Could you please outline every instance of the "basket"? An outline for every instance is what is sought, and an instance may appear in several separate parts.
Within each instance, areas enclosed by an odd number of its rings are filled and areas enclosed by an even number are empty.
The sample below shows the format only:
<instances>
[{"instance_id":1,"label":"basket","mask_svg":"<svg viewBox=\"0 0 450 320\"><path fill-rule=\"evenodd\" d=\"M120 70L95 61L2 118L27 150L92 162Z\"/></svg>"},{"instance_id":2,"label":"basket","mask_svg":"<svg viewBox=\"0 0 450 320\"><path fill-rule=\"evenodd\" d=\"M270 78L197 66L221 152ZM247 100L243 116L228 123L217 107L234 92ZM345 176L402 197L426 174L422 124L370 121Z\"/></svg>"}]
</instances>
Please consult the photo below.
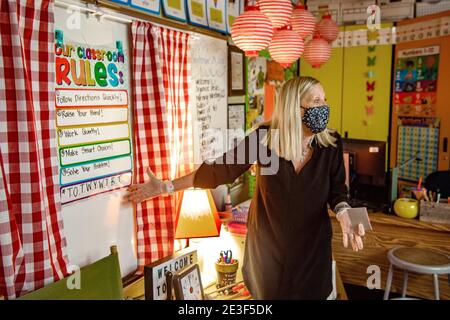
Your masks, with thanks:
<instances>
[{"instance_id":1,"label":"basket","mask_svg":"<svg viewBox=\"0 0 450 320\"><path fill-rule=\"evenodd\" d=\"M236 282L236 277L239 264L238 260L236 260L232 263L216 262L215 265L216 270L217 274L217 286L219 287L223 287L232 284Z\"/></svg>"},{"instance_id":2,"label":"basket","mask_svg":"<svg viewBox=\"0 0 450 320\"><path fill-rule=\"evenodd\" d=\"M420 221L435 223L439 223L450 224L450 204L446 203L439 203L421 200L420 203L420 215L419 217Z\"/></svg>"}]
</instances>

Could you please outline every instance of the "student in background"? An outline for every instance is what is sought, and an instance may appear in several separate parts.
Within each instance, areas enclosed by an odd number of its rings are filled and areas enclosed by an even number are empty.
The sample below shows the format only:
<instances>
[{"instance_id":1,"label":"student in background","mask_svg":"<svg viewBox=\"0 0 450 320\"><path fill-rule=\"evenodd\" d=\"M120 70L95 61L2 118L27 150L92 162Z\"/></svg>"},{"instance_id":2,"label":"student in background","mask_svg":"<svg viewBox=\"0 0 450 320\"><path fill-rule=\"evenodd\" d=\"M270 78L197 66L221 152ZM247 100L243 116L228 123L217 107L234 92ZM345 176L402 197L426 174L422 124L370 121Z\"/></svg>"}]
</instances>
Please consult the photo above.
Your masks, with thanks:
<instances>
[{"instance_id":1,"label":"student in background","mask_svg":"<svg viewBox=\"0 0 450 320\"><path fill-rule=\"evenodd\" d=\"M327 204L335 211L343 232L343 240L345 248L350 243L354 251L363 249L362 238L365 229L360 225L357 230L353 229L347 210L348 191L345 182L345 175L341 137L334 131L327 128L329 112L323 88L316 79L309 77L300 77L289 80L283 85L271 120L254 129L235 149L229 151L212 163L205 162L193 173L173 181L160 181L149 171L149 182L131 186L126 198L136 203L154 197L191 187L212 188L231 182L248 170L253 163L257 163L257 183L249 212L245 253L242 271L245 283L255 299L326 299L332 293L332 229Z\"/></svg>"}]
</instances>

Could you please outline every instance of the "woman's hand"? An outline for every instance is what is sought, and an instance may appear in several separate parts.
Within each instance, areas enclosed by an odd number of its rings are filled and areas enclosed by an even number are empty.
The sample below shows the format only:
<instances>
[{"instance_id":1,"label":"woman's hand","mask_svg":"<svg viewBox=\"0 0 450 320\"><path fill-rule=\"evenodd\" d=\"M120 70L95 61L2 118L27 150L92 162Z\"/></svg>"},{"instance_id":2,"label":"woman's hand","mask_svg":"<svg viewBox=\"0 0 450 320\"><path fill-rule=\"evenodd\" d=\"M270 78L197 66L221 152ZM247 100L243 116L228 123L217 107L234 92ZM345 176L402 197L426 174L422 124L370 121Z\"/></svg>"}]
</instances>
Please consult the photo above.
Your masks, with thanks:
<instances>
[{"instance_id":1,"label":"woman's hand","mask_svg":"<svg viewBox=\"0 0 450 320\"><path fill-rule=\"evenodd\" d=\"M365 232L363 224L359 224L358 227L352 227L352 224L350 218L346 209L345 209L337 214L337 219L340 223L343 235L343 244L346 249L349 241L354 251L362 250L363 248L362 236L364 236Z\"/></svg>"},{"instance_id":2,"label":"woman's hand","mask_svg":"<svg viewBox=\"0 0 450 320\"><path fill-rule=\"evenodd\" d=\"M154 175L152 171L148 167L147 174L150 180L141 184L137 184L133 185L128 188L128 192L124 197L124 201L131 201L136 204L148 199L150 199L162 195L164 192L164 183Z\"/></svg>"}]
</instances>

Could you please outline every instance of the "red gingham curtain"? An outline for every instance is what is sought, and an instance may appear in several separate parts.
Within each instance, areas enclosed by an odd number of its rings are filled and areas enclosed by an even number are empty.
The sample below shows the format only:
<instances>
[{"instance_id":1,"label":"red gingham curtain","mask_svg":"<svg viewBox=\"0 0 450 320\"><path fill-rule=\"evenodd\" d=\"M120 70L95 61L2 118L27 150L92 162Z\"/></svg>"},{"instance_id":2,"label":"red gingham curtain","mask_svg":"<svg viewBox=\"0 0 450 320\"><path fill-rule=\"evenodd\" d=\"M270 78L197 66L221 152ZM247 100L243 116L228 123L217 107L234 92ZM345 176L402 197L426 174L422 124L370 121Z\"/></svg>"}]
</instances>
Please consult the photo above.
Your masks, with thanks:
<instances>
[{"instance_id":1,"label":"red gingham curtain","mask_svg":"<svg viewBox=\"0 0 450 320\"><path fill-rule=\"evenodd\" d=\"M60 196L58 188L58 171L56 139L54 95L54 57L53 53L54 35L53 3L49 0L34 1L18 0L2 0L0 6L0 146L1 153L0 164L1 173L0 190L0 248L1 254L0 277L0 293L11 299L60 279L67 274L67 260L60 207Z\"/></svg>"},{"instance_id":2,"label":"red gingham curtain","mask_svg":"<svg viewBox=\"0 0 450 320\"><path fill-rule=\"evenodd\" d=\"M173 179L177 177L185 175L192 171L193 163L192 136L192 131L191 118L189 112L189 97L188 76L190 72L190 63L188 63L189 51L189 34L169 29L154 27L154 31L158 36L159 51L162 68L167 114L169 141L171 154L170 158L171 166L170 178Z\"/></svg>"},{"instance_id":3,"label":"red gingham curtain","mask_svg":"<svg viewBox=\"0 0 450 320\"><path fill-rule=\"evenodd\" d=\"M146 173L148 166L157 177L163 180L176 177L188 172L192 162L191 153L190 125L188 85L189 67L187 58L188 54L188 34L157 27L147 22L134 21L132 25L133 49L134 124L135 172L135 183L141 183L145 181ZM171 197L159 197L138 204L136 208L137 222L138 262L140 269L145 265L162 258L173 253L175 210L175 200Z\"/></svg>"}]
</instances>

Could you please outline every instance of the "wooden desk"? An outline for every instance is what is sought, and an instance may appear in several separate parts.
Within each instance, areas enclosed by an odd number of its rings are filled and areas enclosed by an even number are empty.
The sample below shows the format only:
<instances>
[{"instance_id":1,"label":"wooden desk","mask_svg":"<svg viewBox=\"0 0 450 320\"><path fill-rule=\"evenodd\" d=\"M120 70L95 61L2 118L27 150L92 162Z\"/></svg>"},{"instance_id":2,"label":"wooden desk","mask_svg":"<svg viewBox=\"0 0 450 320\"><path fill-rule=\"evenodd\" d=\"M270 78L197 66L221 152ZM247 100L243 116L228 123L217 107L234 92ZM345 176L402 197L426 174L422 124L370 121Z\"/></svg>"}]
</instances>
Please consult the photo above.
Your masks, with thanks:
<instances>
[{"instance_id":1,"label":"wooden desk","mask_svg":"<svg viewBox=\"0 0 450 320\"><path fill-rule=\"evenodd\" d=\"M364 238L364 247L362 251L355 252L348 248L344 248L342 244L342 234L340 224L331 213L333 229L333 253L343 282L366 287L368 277L373 273L367 273L367 268L371 265L378 265L381 270L381 289L384 290L389 266L387 255L388 250L397 246L412 246L436 250L448 255L450 251L450 225L442 224L428 223L413 219L407 219L381 213L373 213L369 215L373 230L368 232ZM407 295L429 299L433 299L433 281L431 275L421 275L409 273ZM440 276L440 299L450 299L450 284L447 276ZM403 274L400 270L395 269L391 292L401 293Z\"/></svg>"}]
</instances>

